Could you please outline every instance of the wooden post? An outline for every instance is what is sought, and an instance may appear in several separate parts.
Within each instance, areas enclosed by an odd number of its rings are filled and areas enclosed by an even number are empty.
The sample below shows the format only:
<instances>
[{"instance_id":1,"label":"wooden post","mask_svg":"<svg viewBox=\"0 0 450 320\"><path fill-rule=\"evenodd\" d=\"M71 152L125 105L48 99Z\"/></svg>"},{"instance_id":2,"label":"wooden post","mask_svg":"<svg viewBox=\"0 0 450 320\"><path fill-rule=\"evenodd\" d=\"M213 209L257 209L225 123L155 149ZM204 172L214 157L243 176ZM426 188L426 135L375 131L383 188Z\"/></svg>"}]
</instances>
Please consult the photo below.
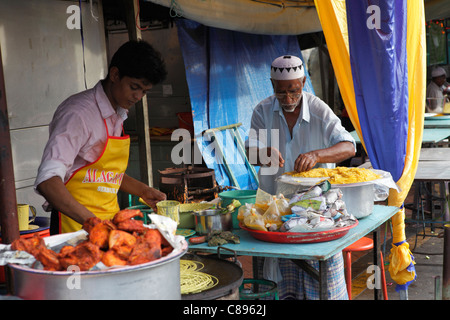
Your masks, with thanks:
<instances>
[{"instance_id":1,"label":"wooden post","mask_svg":"<svg viewBox=\"0 0 450 320\"><path fill-rule=\"evenodd\" d=\"M2 242L8 244L19 238L19 232L17 212L17 205L15 183L12 154L9 123L4 79L3 66L1 52L1 46L0 49L0 221Z\"/></svg>"},{"instance_id":2,"label":"wooden post","mask_svg":"<svg viewBox=\"0 0 450 320\"><path fill-rule=\"evenodd\" d=\"M151 157L151 150L150 133L147 96L145 96L135 105L136 113L136 119L138 138L140 171L141 181L153 187L153 179ZM138 40L142 39L141 31L136 24L136 23L140 24L139 19L136 20L139 5L138 0L123 0L126 8L126 22L130 41L131 40Z\"/></svg>"}]
</instances>

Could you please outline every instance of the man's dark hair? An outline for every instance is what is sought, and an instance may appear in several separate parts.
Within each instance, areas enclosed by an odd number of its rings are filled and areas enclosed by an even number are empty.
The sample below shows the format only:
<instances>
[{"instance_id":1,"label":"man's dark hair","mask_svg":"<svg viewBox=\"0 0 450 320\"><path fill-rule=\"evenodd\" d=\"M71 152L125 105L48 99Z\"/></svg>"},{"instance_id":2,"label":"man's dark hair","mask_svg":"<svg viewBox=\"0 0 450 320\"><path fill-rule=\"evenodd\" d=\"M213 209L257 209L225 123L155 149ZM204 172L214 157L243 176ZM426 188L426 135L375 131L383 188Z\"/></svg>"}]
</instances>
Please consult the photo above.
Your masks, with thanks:
<instances>
[{"instance_id":1,"label":"man's dark hair","mask_svg":"<svg viewBox=\"0 0 450 320\"><path fill-rule=\"evenodd\" d=\"M120 47L113 56L110 63L109 70L113 67L117 67L121 78L125 76L140 79L147 79L151 84L155 85L165 80L167 73L164 61L161 56L161 54L148 43L139 39L139 41L131 41L127 42Z\"/></svg>"}]
</instances>

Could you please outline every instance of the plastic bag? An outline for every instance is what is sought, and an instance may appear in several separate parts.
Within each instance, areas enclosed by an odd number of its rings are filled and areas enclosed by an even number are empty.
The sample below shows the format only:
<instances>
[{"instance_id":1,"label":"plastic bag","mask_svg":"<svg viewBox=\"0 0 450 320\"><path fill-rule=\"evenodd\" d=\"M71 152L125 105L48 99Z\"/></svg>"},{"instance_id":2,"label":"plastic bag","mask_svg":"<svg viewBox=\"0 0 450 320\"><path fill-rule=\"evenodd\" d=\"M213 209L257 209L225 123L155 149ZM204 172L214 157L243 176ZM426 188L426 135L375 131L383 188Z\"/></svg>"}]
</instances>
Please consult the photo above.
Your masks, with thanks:
<instances>
[{"instance_id":1,"label":"plastic bag","mask_svg":"<svg viewBox=\"0 0 450 320\"><path fill-rule=\"evenodd\" d=\"M239 206L238 213L237 217L238 221L243 222L245 217L249 215L251 212L251 208L252 210L253 205L248 203L245 203L245 204L240 207Z\"/></svg>"},{"instance_id":2,"label":"plastic bag","mask_svg":"<svg viewBox=\"0 0 450 320\"><path fill-rule=\"evenodd\" d=\"M259 214L257 213L255 208L251 208L251 213L244 218L244 223L248 228L253 229L264 231L268 231L266 227L265 228L265 223L263 217Z\"/></svg>"},{"instance_id":3,"label":"plastic bag","mask_svg":"<svg viewBox=\"0 0 450 320\"><path fill-rule=\"evenodd\" d=\"M280 282L283 278L279 267L278 258L267 257L264 259L263 270L263 275L264 279L270 280L276 282L276 283Z\"/></svg>"},{"instance_id":4,"label":"plastic bag","mask_svg":"<svg viewBox=\"0 0 450 320\"><path fill-rule=\"evenodd\" d=\"M297 232L296 230L298 227L303 225L307 223L308 221L309 220L305 217L301 217L295 216L293 217L292 217L285 222L283 224L280 229L281 232Z\"/></svg>"},{"instance_id":5,"label":"plastic bag","mask_svg":"<svg viewBox=\"0 0 450 320\"><path fill-rule=\"evenodd\" d=\"M301 207L306 209L309 208L313 209L317 211L324 211L327 207L326 201L325 197L321 196L316 197L307 199L302 199L296 202L291 204L292 208L291 209L295 207Z\"/></svg>"},{"instance_id":6,"label":"plastic bag","mask_svg":"<svg viewBox=\"0 0 450 320\"><path fill-rule=\"evenodd\" d=\"M290 208L289 201L281 194L279 194L276 200L276 204L279 211L282 216L286 215L291 214L291 210Z\"/></svg>"},{"instance_id":7,"label":"plastic bag","mask_svg":"<svg viewBox=\"0 0 450 320\"><path fill-rule=\"evenodd\" d=\"M268 208L271 201L272 201L273 197L272 195L260 189L258 189L256 194L255 203L255 207L259 208L265 212Z\"/></svg>"},{"instance_id":8,"label":"plastic bag","mask_svg":"<svg viewBox=\"0 0 450 320\"><path fill-rule=\"evenodd\" d=\"M338 200L341 200L343 196L343 194L341 190L339 189L331 189L325 193L324 196L326 200L327 205L330 205L334 203Z\"/></svg>"},{"instance_id":9,"label":"plastic bag","mask_svg":"<svg viewBox=\"0 0 450 320\"><path fill-rule=\"evenodd\" d=\"M268 208L264 214L263 213L263 218L265 223L271 225L276 225L276 229L278 229L282 224L281 215L277 205L276 198L274 198L270 203ZM270 228L273 229L273 228L274 227Z\"/></svg>"}]
</instances>

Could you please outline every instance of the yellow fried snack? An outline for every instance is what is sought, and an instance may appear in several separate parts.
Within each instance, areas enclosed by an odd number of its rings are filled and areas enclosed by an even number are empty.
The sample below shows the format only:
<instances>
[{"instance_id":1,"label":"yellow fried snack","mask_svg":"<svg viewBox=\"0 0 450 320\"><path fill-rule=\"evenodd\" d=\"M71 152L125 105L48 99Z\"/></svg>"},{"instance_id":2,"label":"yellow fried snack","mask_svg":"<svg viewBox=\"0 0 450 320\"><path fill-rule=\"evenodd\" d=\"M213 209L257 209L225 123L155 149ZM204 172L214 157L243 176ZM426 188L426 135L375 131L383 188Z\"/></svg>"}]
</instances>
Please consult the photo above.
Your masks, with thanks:
<instances>
[{"instance_id":1,"label":"yellow fried snack","mask_svg":"<svg viewBox=\"0 0 450 320\"><path fill-rule=\"evenodd\" d=\"M375 180L381 178L381 175L377 174L369 169L363 168L359 168L337 167L333 169L320 168L316 168L308 171L298 173L293 171L284 174L289 175L295 177L314 178L318 178L329 177L328 181L332 184L346 184L353 183L370 181Z\"/></svg>"},{"instance_id":2,"label":"yellow fried snack","mask_svg":"<svg viewBox=\"0 0 450 320\"><path fill-rule=\"evenodd\" d=\"M180 284L181 294L189 294L198 293L211 288L217 285L219 280L216 277L200 271L204 266L202 262L180 259Z\"/></svg>"}]
</instances>

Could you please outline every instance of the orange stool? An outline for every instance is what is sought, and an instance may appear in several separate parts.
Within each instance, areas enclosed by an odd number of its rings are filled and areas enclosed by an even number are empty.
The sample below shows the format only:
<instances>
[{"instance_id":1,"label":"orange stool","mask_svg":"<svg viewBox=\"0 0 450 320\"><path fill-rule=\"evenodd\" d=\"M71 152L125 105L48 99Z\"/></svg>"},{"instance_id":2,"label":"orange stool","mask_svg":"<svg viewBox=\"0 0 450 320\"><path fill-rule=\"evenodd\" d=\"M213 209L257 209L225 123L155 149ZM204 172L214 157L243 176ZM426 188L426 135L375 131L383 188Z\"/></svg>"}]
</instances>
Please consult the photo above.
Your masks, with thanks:
<instances>
[{"instance_id":1,"label":"orange stool","mask_svg":"<svg viewBox=\"0 0 450 320\"><path fill-rule=\"evenodd\" d=\"M348 294L350 301L352 298L351 292L352 284L351 254L353 252L365 251L370 250L374 248L374 244L372 239L367 237L363 237L349 246L343 250L346 267L346 281ZM387 291L384 265L383 255L381 252L380 256L381 272L381 276L383 295L385 300L388 300L388 296Z\"/></svg>"}]
</instances>

